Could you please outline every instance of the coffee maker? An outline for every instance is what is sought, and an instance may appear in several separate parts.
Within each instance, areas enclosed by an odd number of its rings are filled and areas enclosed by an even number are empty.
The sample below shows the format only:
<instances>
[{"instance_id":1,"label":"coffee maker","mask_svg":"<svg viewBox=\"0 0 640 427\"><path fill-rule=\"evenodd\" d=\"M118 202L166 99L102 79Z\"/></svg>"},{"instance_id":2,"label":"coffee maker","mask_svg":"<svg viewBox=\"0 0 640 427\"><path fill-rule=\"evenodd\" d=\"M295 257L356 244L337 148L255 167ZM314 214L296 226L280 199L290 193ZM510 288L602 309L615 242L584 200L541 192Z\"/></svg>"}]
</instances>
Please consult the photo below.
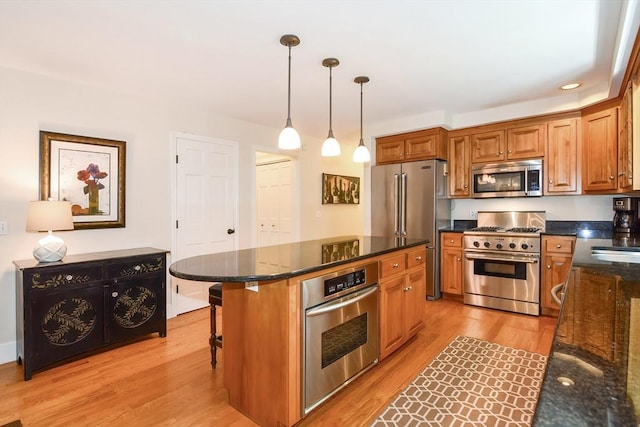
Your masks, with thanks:
<instances>
[{"instance_id":1,"label":"coffee maker","mask_svg":"<svg viewBox=\"0 0 640 427\"><path fill-rule=\"evenodd\" d=\"M631 197L617 197L613 199L613 209L615 213L613 220L613 230L615 234L630 235L636 235L640 230L640 220L638 216L640 212L638 210L640 198Z\"/></svg>"}]
</instances>

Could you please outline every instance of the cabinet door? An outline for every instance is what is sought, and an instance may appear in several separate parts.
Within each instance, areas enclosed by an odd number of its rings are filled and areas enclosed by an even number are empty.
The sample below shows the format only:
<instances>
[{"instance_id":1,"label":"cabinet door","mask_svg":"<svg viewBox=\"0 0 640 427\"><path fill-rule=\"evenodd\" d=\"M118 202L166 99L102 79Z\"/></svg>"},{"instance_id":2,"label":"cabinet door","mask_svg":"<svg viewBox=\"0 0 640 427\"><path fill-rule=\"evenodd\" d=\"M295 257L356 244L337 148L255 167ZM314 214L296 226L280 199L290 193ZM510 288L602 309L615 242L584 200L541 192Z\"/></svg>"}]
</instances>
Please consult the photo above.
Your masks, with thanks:
<instances>
[{"instance_id":1,"label":"cabinet door","mask_svg":"<svg viewBox=\"0 0 640 427\"><path fill-rule=\"evenodd\" d=\"M505 160L505 135L504 131L494 131L471 135L471 163L477 163L501 161Z\"/></svg>"},{"instance_id":2,"label":"cabinet door","mask_svg":"<svg viewBox=\"0 0 640 427\"><path fill-rule=\"evenodd\" d=\"M507 159L513 160L518 159L538 158L544 156L544 148L546 144L546 126L543 124L509 129L507 132Z\"/></svg>"},{"instance_id":3,"label":"cabinet door","mask_svg":"<svg viewBox=\"0 0 640 427\"><path fill-rule=\"evenodd\" d=\"M631 84L626 90L620 106L618 127L619 131L618 140L618 189L623 190L633 190L633 152L632 129L632 89Z\"/></svg>"},{"instance_id":4,"label":"cabinet door","mask_svg":"<svg viewBox=\"0 0 640 427\"><path fill-rule=\"evenodd\" d=\"M404 319L403 306L405 282L405 275L400 275L392 279L381 281L380 302L380 359L385 357L400 346L404 341Z\"/></svg>"},{"instance_id":5,"label":"cabinet door","mask_svg":"<svg viewBox=\"0 0 640 427\"><path fill-rule=\"evenodd\" d=\"M441 260L442 267L441 272L441 284L443 292L451 294L462 295L462 250L458 249L443 248Z\"/></svg>"},{"instance_id":6,"label":"cabinet door","mask_svg":"<svg viewBox=\"0 0 640 427\"><path fill-rule=\"evenodd\" d=\"M449 143L449 162L448 166L449 180L449 195L452 197L469 197L470 193L469 183L470 179L470 143L469 136L459 136L450 138Z\"/></svg>"},{"instance_id":7,"label":"cabinet door","mask_svg":"<svg viewBox=\"0 0 640 427\"><path fill-rule=\"evenodd\" d=\"M565 282L572 263L572 256L570 256L559 254L550 254L543 256L543 264L544 268L542 280L542 307L547 309L560 310L560 306L556 303L551 294L553 287L557 285Z\"/></svg>"},{"instance_id":8,"label":"cabinet door","mask_svg":"<svg viewBox=\"0 0 640 427\"><path fill-rule=\"evenodd\" d=\"M582 117L583 131L583 188L584 192L597 191L615 190L617 186L617 115L617 108L612 108Z\"/></svg>"},{"instance_id":9,"label":"cabinet door","mask_svg":"<svg viewBox=\"0 0 640 427\"><path fill-rule=\"evenodd\" d=\"M426 301L426 270L423 268L416 268L407 274L404 291L404 305L405 323L405 338L412 336L420 330L424 323L424 313Z\"/></svg>"},{"instance_id":10,"label":"cabinet door","mask_svg":"<svg viewBox=\"0 0 640 427\"><path fill-rule=\"evenodd\" d=\"M403 138L388 140L384 139L376 141L376 163L379 164L400 162L404 160L405 148L404 140Z\"/></svg>"},{"instance_id":11,"label":"cabinet door","mask_svg":"<svg viewBox=\"0 0 640 427\"><path fill-rule=\"evenodd\" d=\"M567 120L561 120L548 123L547 128L548 135L545 168L546 182L545 195L564 194L575 194L579 193L578 178L578 119L569 119Z\"/></svg>"},{"instance_id":12,"label":"cabinet door","mask_svg":"<svg viewBox=\"0 0 640 427\"><path fill-rule=\"evenodd\" d=\"M148 275L119 280L109 286L107 290L108 305L107 312L107 342L118 342L150 333L159 332L161 337L166 335L165 307L166 295L164 275Z\"/></svg>"},{"instance_id":13,"label":"cabinet door","mask_svg":"<svg viewBox=\"0 0 640 427\"><path fill-rule=\"evenodd\" d=\"M573 329L574 343L585 350L612 362L613 358L615 302L616 278L610 275L604 275L596 271L579 267L576 279L580 286L575 286L574 307L574 325Z\"/></svg>"},{"instance_id":14,"label":"cabinet door","mask_svg":"<svg viewBox=\"0 0 640 427\"><path fill-rule=\"evenodd\" d=\"M99 285L89 287L70 289L60 289L54 292L40 292L32 298L30 303L31 313L30 321L25 332L25 339L31 342L33 350L30 371L35 370L53 363L100 347L104 345L104 287Z\"/></svg>"},{"instance_id":15,"label":"cabinet door","mask_svg":"<svg viewBox=\"0 0 640 427\"><path fill-rule=\"evenodd\" d=\"M438 145L438 141L437 134L433 133L434 134L428 134L412 137L405 139L405 160L422 160L436 157Z\"/></svg>"}]
</instances>

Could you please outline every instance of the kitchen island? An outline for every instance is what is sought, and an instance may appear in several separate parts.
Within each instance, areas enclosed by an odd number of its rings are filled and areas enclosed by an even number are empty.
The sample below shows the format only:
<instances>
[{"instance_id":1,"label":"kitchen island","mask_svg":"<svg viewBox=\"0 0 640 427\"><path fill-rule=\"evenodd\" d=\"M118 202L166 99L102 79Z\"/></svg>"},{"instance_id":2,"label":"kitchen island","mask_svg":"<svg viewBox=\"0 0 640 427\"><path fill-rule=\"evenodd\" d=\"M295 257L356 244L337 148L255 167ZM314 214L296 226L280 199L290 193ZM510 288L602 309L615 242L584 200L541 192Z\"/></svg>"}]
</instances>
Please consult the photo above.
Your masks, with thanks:
<instances>
[{"instance_id":1,"label":"kitchen island","mask_svg":"<svg viewBox=\"0 0 640 427\"><path fill-rule=\"evenodd\" d=\"M572 268L569 273L558 323L534 419L533 426L588 426L592 425L637 426L640 413L640 262L640 247L620 247L621 242L614 239L593 239L577 238ZM602 257L592 255L592 248L612 249L620 253ZM621 262L617 260L637 257L638 262Z\"/></svg>"},{"instance_id":2,"label":"kitchen island","mask_svg":"<svg viewBox=\"0 0 640 427\"><path fill-rule=\"evenodd\" d=\"M421 292L416 293L419 306L424 306L424 248L429 240L368 236L342 236L332 238L198 256L176 261L169 268L170 274L181 279L212 282L222 282L224 307L222 318L224 384L229 393L229 404L261 425L293 425L303 417L304 411L302 399L303 357L303 317L301 283L306 280L349 268L358 269L373 263L380 266L381 278L388 274L396 284L403 268L410 272L421 271ZM423 254L410 261L408 257L412 253ZM398 286L405 291L413 286ZM405 317L402 312L394 317ZM399 272L387 273L387 269ZM424 310L416 310L423 315Z\"/></svg>"}]
</instances>

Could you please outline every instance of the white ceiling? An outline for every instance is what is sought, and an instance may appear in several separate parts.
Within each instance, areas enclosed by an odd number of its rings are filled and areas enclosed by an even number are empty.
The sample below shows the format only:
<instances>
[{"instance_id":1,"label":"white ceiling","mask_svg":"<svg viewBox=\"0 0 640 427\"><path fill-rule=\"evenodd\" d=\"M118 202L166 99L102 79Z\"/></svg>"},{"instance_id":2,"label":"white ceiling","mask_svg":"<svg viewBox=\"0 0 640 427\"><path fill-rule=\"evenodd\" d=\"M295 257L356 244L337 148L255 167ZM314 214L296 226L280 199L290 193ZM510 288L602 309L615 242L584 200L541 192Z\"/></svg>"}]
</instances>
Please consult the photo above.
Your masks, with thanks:
<instances>
[{"instance_id":1,"label":"white ceiling","mask_svg":"<svg viewBox=\"0 0 640 427\"><path fill-rule=\"evenodd\" d=\"M372 81L364 85L365 125L432 113L444 116L444 125L455 125L458 117L488 110L507 111L511 107L538 113L581 106L617 94L638 25L638 0L322 0L179 0L64 1L0 0L0 66L33 72L202 109L275 128L284 127L286 117L287 49L278 42L282 34L298 34L302 43L292 49L292 122L301 134L324 138L328 132L329 70L320 64L325 57L337 57L341 64L333 70L333 129L337 138L359 133L359 86L352 81L358 75L368 75ZM575 93L561 93L557 87L576 80L584 85Z\"/></svg>"}]
</instances>

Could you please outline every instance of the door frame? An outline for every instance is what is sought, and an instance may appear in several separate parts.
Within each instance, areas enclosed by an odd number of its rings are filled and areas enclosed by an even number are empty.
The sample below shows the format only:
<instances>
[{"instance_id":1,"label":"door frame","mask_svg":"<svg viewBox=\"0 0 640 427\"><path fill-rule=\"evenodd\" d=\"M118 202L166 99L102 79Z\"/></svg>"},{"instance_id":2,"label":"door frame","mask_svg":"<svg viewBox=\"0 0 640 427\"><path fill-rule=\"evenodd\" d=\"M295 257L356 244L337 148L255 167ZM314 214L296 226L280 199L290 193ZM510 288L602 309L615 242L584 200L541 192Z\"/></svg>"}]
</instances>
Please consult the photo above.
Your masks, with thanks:
<instances>
[{"instance_id":1,"label":"door frame","mask_svg":"<svg viewBox=\"0 0 640 427\"><path fill-rule=\"evenodd\" d=\"M287 157L291 160L293 167L293 178L295 182L292 187L293 191L293 207L292 205L293 212L292 217L294 222L293 227L292 239L295 241L300 241L300 218L301 214L300 195L300 177L299 160L294 152L290 152L265 146L253 145L252 149L253 155L253 161L251 171L252 201L253 208L251 213L252 229L252 246L256 248L258 244L257 219L257 175L256 152L270 153Z\"/></svg>"},{"instance_id":2,"label":"door frame","mask_svg":"<svg viewBox=\"0 0 640 427\"><path fill-rule=\"evenodd\" d=\"M236 228L238 228L239 224L239 144L233 141L182 132L170 131L170 180L171 202L171 251L168 257L168 265L176 261L174 258L177 250L177 230L175 226L177 219L177 211L176 207L177 199L176 187L177 173L177 165L176 161L177 151L177 140L180 138L190 139L207 143L226 144L233 148L236 165L232 170L233 175L234 187L232 191L235 202L235 206L233 206L233 221ZM167 268L167 318L176 317L175 297L176 295L175 286ZM233 234L233 244L236 249L238 246L238 233Z\"/></svg>"}]
</instances>

